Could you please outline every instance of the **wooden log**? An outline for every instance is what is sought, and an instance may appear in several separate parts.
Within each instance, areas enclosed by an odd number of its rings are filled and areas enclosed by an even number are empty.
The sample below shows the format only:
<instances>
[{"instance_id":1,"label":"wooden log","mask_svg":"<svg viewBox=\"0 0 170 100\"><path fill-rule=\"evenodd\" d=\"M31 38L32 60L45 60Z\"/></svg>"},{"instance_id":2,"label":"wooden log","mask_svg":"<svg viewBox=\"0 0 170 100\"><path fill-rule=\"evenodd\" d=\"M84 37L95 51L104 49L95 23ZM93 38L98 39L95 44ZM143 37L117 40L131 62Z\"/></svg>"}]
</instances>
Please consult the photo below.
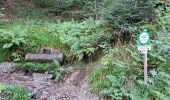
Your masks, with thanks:
<instances>
[{"instance_id":1,"label":"wooden log","mask_svg":"<svg viewBox=\"0 0 170 100\"><path fill-rule=\"evenodd\" d=\"M61 63L65 62L64 61L64 57L62 53L50 54L34 54L28 53L27 55L26 53L25 60L27 61L40 62L51 62L55 60L59 61Z\"/></svg>"}]
</instances>

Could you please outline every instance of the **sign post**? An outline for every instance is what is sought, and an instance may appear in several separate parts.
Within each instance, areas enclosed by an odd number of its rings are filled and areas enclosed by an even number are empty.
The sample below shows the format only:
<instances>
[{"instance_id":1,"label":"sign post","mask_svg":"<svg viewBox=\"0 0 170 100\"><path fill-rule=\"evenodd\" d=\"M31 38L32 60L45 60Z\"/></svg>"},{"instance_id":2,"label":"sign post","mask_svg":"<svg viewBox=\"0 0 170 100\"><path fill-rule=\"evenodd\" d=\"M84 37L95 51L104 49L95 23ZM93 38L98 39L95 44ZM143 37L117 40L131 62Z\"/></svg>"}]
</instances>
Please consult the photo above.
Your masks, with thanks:
<instances>
[{"instance_id":1,"label":"sign post","mask_svg":"<svg viewBox=\"0 0 170 100\"><path fill-rule=\"evenodd\" d=\"M138 39L140 46L138 46L138 50L141 51L141 52L144 56L144 80L147 84L148 77L148 73L147 62L147 56L148 50L151 50L151 46L149 45L150 39L150 34L146 31L148 30L145 30L139 34Z\"/></svg>"},{"instance_id":2,"label":"sign post","mask_svg":"<svg viewBox=\"0 0 170 100\"><path fill-rule=\"evenodd\" d=\"M147 72L148 74L147 69L148 71L147 64L147 49L146 52L144 54L144 81L147 82L148 78Z\"/></svg>"}]
</instances>

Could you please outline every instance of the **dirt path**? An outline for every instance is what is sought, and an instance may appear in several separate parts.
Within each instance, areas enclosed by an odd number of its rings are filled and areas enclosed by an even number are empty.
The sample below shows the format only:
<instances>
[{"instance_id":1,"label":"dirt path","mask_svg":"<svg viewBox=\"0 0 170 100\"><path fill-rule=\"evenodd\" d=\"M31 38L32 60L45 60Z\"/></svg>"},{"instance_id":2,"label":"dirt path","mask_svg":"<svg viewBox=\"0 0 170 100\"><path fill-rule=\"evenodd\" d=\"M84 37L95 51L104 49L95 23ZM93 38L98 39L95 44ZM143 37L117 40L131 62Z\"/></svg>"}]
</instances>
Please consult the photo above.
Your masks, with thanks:
<instances>
[{"instance_id":1,"label":"dirt path","mask_svg":"<svg viewBox=\"0 0 170 100\"><path fill-rule=\"evenodd\" d=\"M13 84L17 85L20 84L25 86L31 91L35 94L33 100L99 100L99 98L97 95L93 94L90 92L88 83L87 78L90 72L91 68L89 67L81 71L78 71L74 70L64 76L62 80L60 82L56 82L52 80L51 79L52 75L48 74L33 73L33 76L25 76L23 72L19 72L11 73L0 72L0 81L9 84ZM96 63L91 64L87 65L93 67L98 66L99 63L98 62Z\"/></svg>"}]
</instances>

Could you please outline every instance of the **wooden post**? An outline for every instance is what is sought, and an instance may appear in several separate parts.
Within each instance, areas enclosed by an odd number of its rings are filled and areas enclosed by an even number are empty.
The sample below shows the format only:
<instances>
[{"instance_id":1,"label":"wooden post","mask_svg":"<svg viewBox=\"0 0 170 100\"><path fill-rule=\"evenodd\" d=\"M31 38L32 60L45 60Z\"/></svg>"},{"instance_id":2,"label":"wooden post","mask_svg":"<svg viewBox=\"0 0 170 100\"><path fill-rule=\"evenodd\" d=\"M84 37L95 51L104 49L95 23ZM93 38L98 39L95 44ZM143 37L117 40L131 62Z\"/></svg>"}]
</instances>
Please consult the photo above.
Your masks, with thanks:
<instances>
[{"instance_id":1,"label":"wooden post","mask_svg":"<svg viewBox=\"0 0 170 100\"><path fill-rule=\"evenodd\" d=\"M145 50L144 53L144 80L147 84L148 77L148 73L147 68L148 70L147 65L147 50Z\"/></svg>"}]
</instances>

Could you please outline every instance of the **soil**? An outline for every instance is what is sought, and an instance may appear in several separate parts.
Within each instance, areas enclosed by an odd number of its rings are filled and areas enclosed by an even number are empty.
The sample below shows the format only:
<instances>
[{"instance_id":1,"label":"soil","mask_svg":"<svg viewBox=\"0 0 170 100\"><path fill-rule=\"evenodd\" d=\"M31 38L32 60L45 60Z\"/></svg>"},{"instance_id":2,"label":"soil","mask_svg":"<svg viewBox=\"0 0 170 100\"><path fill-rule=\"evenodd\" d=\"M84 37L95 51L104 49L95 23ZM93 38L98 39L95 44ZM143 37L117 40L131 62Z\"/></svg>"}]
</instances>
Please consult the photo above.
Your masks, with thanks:
<instances>
[{"instance_id":1,"label":"soil","mask_svg":"<svg viewBox=\"0 0 170 100\"><path fill-rule=\"evenodd\" d=\"M11 73L0 71L0 82L2 82L6 84L15 85L23 85L29 89L34 95L33 94L32 100L99 100L99 96L96 95L90 92L88 81L87 79L90 72L94 67L98 67L100 63L98 62L94 63L92 63L87 65L83 67L84 69L80 71L81 70L73 70L65 75L63 77L60 81L56 82L55 80L51 80L52 76L51 74L33 73L33 75L31 76L26 76L24 72L20 71ZM9 63L5 63L8 67L10 65ZM5 67L4 62L3 65Z\"/></svg>"}]
</instances>

